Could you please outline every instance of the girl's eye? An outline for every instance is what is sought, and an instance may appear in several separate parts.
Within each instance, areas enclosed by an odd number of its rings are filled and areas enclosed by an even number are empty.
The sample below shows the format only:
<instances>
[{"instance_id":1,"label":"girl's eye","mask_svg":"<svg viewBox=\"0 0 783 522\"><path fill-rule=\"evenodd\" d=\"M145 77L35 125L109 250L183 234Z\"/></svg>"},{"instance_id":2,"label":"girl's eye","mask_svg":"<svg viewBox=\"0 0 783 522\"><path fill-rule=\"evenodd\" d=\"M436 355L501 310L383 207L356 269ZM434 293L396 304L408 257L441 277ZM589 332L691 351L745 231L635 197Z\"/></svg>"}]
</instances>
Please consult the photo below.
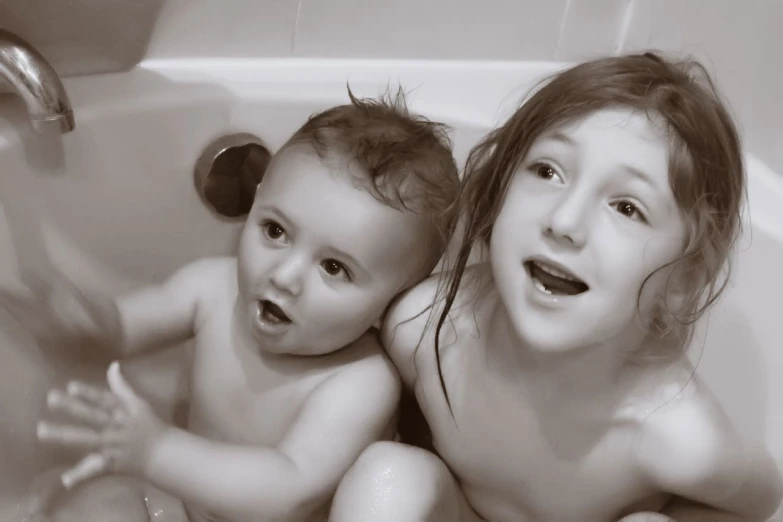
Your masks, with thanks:
<instances>
[{"instance_id":1,"label":"girl's eye","mask_svg":"<svg viewBox=\"0 0 783 522\"><path fill-rule=\"evenodd\" d=\"M267 221L262 224L262 227L265 233L269 238L274 240L279 239L286 233L280 224L274 221Z\"/></svg>"},{"instance_id":2,"label":"girl's eye","mask_svg":"<svg viewBox=\"0 0 783 522\"><path fill-rule=\"evenodd\" d=\"M555 178L559 178L557 171L553 167L546 163L535 163L531 168L531 169L537 177L546 180L550 180Z\"/></svg>"},{"instance_id":3,"label":"girl's eye","mask_svg":"<svg viewBox=\"0 0 783 522\"><path fill-rule=\"evenodd\" d=\"M631 219L638 220L636 221L646 222L646 219L642 213L639 209L634 203L627 201L620 201L614 204L615 209L622 215Z\"/></svg>"},{"instance_id":4,"label":"girl's eye","mask_svg":"<svg viewBox=\"0 0 783 522\"><path fill-rule=\"evenodd\" d=\"M328 259L322 262L322 266L324 270L329 276L334 277L338 277L343 273L346 279L350 280L350 275L346 267L341 263L333 259Z\"/></svg>"}]
</instances>

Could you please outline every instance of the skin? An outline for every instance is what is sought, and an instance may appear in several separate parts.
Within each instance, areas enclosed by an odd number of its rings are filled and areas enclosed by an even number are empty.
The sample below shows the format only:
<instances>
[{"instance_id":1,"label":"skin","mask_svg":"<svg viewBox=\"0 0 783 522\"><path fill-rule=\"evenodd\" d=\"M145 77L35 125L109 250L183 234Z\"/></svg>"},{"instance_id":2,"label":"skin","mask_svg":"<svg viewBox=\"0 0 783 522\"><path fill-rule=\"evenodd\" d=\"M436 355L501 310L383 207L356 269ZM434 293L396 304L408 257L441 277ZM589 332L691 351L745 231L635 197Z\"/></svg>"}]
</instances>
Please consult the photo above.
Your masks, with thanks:
<instances>
[{"instance_id":1,"label":"skin","mask_svg":"<svg viewBox=\"0 0 783 522\"><path fill-rule=\"evenodd\" d=\"M417 216L383 205L355 182L361 172L337 172L331 162L322 162L308 145L294 145L276 154L260 186L239 245L238 258L203 259L182 268L162 286L143 289L118 301L114 321L97 315L103 308L87 298L72 299L63 329L97 332L114 328L127 355L193 337L193 352L189 378L190 405L186 431L164 423L124 379L118 365L111 366L108 377L110 392L78 382L50 395L49 407L87 425L40 424L38 437L46 442L83 448L92 454L63 477L68 485L105 472L117 472L143 479L184 500L191 520L259 520L322 520L338 481L369 443L393 436L392 422L399 396L399 378L371 330L394 296L421 277L426 229ZM103 510L99 498L90 504L87 483L81 494L61 509L82 509L82 520L115 520L113 505ZM276 329L259 310L260 300L273 300L292 322ZM123 520L145 520L148 515L143 505L135 513L127 509ZM179 520L180 514L164 513L164 519ZM99 481L97 488L112 490ZM85 316L89 322L75 326Z\"/></svg>"},{"instance_id":2,"label":"skin","mask_svg":"<svg viewBox=\"0 0 783 522\"><path fill-rule=\"evenodd\" d=\"M781 477L767 451L744 442L683 357L655 363L628 356L629 348L651 350L661 348L644 334L645 321L661 302L675 303L684 296L664 291L667 273L653 277L643 291L637 316L636 299L645 276L682 253L685 226L668 185L668 142L645 116L619 109L602 111L538 138L514 178L492 232L488 263L469 267L441 335L441 364L453 414L449 411L437 374L434 333L442 302L428 310L437 295L438 279L430 279L407 293L389 314L382 339L408 387L413 390L432 433L438 457L421 449L383 441L369 447L341 482L330 516L333 521L386 520L489 522L576 520L588 522L663 520L764 520L780 505ZM553 297L538 290L523 263L532 257L559 263L589 285L589 291L574 297Z\"/></svg>"}]
</instances>

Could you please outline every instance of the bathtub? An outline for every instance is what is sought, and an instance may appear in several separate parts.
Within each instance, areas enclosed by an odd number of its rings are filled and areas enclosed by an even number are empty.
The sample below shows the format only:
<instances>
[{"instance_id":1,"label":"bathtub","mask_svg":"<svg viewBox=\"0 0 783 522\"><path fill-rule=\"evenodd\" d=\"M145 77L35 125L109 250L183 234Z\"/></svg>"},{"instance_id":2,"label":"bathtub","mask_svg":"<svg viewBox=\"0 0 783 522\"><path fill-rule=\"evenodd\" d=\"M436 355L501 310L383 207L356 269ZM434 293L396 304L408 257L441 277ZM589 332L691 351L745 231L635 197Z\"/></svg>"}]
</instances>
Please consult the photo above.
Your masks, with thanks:
<instances>
[{"instance_id":1,"label":"bathtub","mask_svg":"<svg viewBox=\"0 0 783 522\"><path fill-rule=\"evenodd\" d=\"M242 223L215 217L200 200L193 186L193 165L204 147L217 137L234 132L250 132L260 137L273 152L312 112L347 101L346 80L358 96L376 96L389 85L404 84L411 110L452 125L456 159L462 164L470 147L495 124L506 117L533 82L563 66L555 63L505 63L274 59L240 60L147 61L128 73L71 78L64 81L75 109L77 129L62 137L37 136L31 133L21 102L12 96L0 97L0 285L15 285L20 267L53 263L78 281L84 279L116 293L162 279L181 265L199 257L232 253ZM753 158L748 158L750 207L731 286L699 328L692 351L701 375L712 387L729 414L750 437L765 438L779 462L783 461L783 356L779 341L777 296L783 295L783 279L777 272L783 261L783 178ZM100 380L104 369L100 364L76 365L60 354L46 354L0 309L0 520L23 520L25 495L36 475L67 456L37 446L33 432L47 390L74 377ZM130 380L153 400L172 392L179 384L160 359L181 357L176 351L129 362L125 367Z\"/></svg>"}]
</instances>

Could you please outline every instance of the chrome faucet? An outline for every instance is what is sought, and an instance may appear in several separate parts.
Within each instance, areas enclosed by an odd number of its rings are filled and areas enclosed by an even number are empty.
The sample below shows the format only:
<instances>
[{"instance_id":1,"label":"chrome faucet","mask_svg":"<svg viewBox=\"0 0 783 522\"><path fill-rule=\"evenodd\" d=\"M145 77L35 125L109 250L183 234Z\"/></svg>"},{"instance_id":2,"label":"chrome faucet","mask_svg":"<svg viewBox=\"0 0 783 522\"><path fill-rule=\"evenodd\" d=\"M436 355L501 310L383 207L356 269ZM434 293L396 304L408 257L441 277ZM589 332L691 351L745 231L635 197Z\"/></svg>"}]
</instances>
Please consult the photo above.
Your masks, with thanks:
<instances>
[{"instance_id":1,"label":"chrome faucet","mask_svg":"<svg viewBox=\"0 0 783 522\"><path fill-rule=\"evenodd\" d=\"M33 129L37 134L64 134L74 129L75 123L71 105L61 79L44 57L27 42L10 32L0 29L0 79L5 79L17 95L21 97L26 105Z\"/></svg>"}]
</instances>

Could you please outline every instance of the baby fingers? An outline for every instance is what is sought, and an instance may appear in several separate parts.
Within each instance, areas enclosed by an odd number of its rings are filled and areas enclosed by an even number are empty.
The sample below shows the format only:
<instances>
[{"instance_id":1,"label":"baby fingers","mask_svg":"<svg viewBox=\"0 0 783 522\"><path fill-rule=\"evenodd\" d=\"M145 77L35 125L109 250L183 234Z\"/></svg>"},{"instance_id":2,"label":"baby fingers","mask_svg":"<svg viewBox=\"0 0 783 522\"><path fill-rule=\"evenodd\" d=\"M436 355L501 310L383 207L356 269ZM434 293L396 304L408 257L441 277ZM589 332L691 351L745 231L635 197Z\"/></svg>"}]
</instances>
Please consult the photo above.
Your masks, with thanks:
<instances>
[{"instance_id":1,"label":"baby fingers","mask_svg":"<svg viewBox=\"0 0 783 522\"><path fill-rule=\"evenodd\" d=\"M106 436L102 433L89 428L61 425L40 421L37 427L37 437L42 442L51 443L66 446L71 446L86 449L91 449L100 448L106 443Z\"/></svg>"},{"instance_id":2,"label":"baby fingers","mask_svg":"<svg viewBox=\"0 0 783 522\"><path fill-rule=\"evenodd\" d=\"M67 490L78 484L111 470L112 460L110 456L97 453L91 453L61 475L61 480L63 485Z\"/></svg>"},{"instance_id":3,"label":"baby fingers","mask_svg":"<svg viewBox=\"0 0 783 522\"><path fill-rule=\"evenodd\" d=\"M99 407L108 412L112 412L120 406L120 402L118 398L115 394L108 390L94 386L78 381L71 381L67 387L67 392L69 396L94 405Z\"/></svg>"},{"instance_id":4,"label":"baby fingers","mask_svg":"<svg viewBox=\"0 0 783 522\"><path fill-rule=\"evenodd\" d=\"M47 396L47 405L52 411L65 413L77 420L102 428L111 422L112 418L112 414L101 407L96 406L83 400L76 396L64 394L58 390L51 390Z\"/></svg>"},{"instance_id":5,"label":"baby fingers","mask_svg":"<svg viewBox=\"0 0 783 522\"><path fill-rule=\"evenodd\" d=\"M111 390L123 405L133 411L133 407L137 405L139 400L135 392L122 375L119 362L115 360L110 365L107 372L107 381Z\"/></svg>"}]
</instances>

